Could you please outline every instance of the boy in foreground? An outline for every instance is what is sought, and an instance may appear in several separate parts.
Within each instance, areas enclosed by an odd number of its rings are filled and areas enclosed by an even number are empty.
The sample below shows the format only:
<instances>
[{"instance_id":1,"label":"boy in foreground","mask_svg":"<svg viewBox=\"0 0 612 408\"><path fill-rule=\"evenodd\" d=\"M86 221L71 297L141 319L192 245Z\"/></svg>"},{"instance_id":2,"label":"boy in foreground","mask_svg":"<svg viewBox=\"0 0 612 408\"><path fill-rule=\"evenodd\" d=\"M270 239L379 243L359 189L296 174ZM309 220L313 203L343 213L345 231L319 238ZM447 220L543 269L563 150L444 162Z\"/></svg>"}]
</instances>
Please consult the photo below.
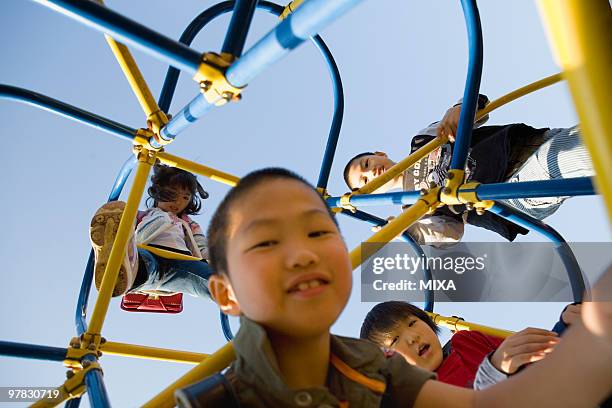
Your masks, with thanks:
<instances>
[{"instance_id":1,"label":"boy in foreground","mask_svg":"<svg viewBox=\"0 0 612 408\"><path fill-rule=\"evenodd\" d=\"M226 197L217 210L209 226L210 260L215 273L209 280L209 291L224 313L241 317L241 327L234 341L236 360L223 376L223 393L216 388L202 394L195 401L182 398L187 393L178 391L179 406L227 406L230 397L235 405L252 407L321 406L348 407L436 407L508 406L573 407L594 406L612 390L612 305L604 303L585 307L590 315L588 331L580 322L569 330L557 350L541 363L502 383L478 392L434 381L434 374L410 365L399 354L388 358L373 343L331 335L329 331L348 301L352 285L352 272L347 250L333 216L318 193L299 176L282 169L266 169L247 175ZM609 277L601 293L606 295L612 287L612 273Z\"/></svg>"}]
</instances>

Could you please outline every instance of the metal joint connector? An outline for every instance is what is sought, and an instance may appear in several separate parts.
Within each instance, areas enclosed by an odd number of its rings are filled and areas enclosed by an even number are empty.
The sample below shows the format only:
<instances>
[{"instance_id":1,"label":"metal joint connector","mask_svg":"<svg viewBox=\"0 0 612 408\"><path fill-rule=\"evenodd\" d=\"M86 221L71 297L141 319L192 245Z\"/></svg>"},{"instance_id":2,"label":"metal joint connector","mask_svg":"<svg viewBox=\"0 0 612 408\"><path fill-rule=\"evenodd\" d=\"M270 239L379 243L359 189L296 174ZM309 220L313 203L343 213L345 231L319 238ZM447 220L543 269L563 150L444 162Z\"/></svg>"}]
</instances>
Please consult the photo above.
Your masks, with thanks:
<instances>
[{"instance_id":1,"label":"metal joint connector","mask_svg":"<svg viewBox=\"0 0 612 408\"><path fill-rule=\"evenodd\" d=\"M449 170L445 183L440 195L440 201L447 205L451 205L462 204L459 198L458 193L459 188L462 184L465 177L465 171L453 169L454 170Z\"/></svg>"},{"instance_id":2,"label":"metal joint connector","mask_svg":"<svg viewBox=\"0 0 612 408\"><path fill-rule=\"evenodd\" d=\"M241 94L242 88L236 88L227 81L225 74L235 57L226 53L220 55L212 52L204 54L198 70L193 79L200 84L201 91L208 102L217 106L221 106L231 101L237 101L241 99Z\"/></svg>"},{"instance_id":3,"label":"metal joint connector","mask_svg":"<svg viewBox=\"0 0 612 408\"><path fill-rule=\"evenodd\" d=\"M169 119L167 115L161 110L156 111L151 113L147 118L147 125L152 131L155 135L160 136L160 130L168 123Z\"/></svg>"},{"instance_id":4,"label":"metal joint connector","mask_svg":"<svg viewBox=\"0 0 612 408\"><path fill-rule=\"evenodd\" d=\"M355 213L357 209L350 202L351 198L353 195L353 193L347 193L340 197L340 206L344 209L351 211L353 213Z\"/></svg>"}]
</instances>

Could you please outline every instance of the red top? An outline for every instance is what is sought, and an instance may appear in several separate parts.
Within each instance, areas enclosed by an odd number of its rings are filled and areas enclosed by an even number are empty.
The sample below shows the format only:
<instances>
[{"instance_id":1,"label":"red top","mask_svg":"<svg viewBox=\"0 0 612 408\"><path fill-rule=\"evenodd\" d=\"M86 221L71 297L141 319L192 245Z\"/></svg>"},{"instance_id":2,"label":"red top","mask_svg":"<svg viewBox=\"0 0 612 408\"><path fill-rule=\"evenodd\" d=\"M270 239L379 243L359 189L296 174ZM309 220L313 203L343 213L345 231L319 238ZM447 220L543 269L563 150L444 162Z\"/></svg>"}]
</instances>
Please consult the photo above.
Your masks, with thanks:
<instances>
[{"instance_id":1,"label":"red top","mask_svg":"<svg viewBox=\"0 0 612 408\"><path fill-rule=\"evenodd\" d=\"M478 368L480 364L487 354L497 349L504 339L490 336L484 334L476 331L459 331L451 337L450 342L452 347L449 355L444 359L442 363L436 371L439 381L450 384L468 388L472 387Z\"/></svg>"}]
</instances>

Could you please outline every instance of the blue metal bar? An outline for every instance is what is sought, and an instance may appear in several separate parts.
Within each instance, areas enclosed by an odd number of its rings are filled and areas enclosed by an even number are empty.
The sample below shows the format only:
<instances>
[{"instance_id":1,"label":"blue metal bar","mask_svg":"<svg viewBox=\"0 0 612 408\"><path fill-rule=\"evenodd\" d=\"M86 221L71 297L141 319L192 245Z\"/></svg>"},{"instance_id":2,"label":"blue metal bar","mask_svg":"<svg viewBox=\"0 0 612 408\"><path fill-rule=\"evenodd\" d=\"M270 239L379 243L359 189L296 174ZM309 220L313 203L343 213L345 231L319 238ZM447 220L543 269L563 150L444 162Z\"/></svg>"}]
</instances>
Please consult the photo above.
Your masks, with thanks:
<instances>
[{"instance_id":1,"label":"blue metal bar","mask_svg":"<svg viewBox=\"0 0 612 408\"><path fill-rule=\"evenodd\" d=\"M187 127L213 108L215 105L208 102L203 95L198 95L184 108L171 119L160 131L160 136L167 141L172 140Z\"/></svg>"},{"instance_id":2,"label":"blue metal bar","mask_svg":"<svg viewBox=\"0 0 612 408\"><path fill-rule=\"evenodd\" d=\"M233 9L234 1L225 1L212 6L201 13L189 24L180 37L179 42L188 46L190 45L197 35L206 25L217 17ZM179 78L180 70L171 66L168 70L160 95L158 105L162 111L168 113Z\"/></svg>"},{"instance_id":3,"label":"blue metal bar","mask_svg":"<svg viewBox=\"0 0 612 408\"><path fill-rule=\"evenodd\" d=\"M476 188L460 188L459 193L476 192L479 200L493 200L515 198L527 198L561 196L572 196L593 195L597 194L594 188L591 177L581 177L573 178L512 183L481 184ZM357 195L351 197L350 203L356 207L391 205L410 205L416 203L421 193L417 191L408 191L379 194ZM327 204L331 207L341 207L341 196L326 198Z\"/></svg>"},{"instance_id":4,"label":"blue metal bar","mask_svg":"<svg viewBox=\"0 0 612 408\"><path fill-rule=\"evenodd\" d=\"M396 205L410 205L415 203L420 196L420 191L407 191L405 192L397 192L378 194L356 195L351 197L350 203L356 207L367 206ZM341 197L331 197L326 200L329 207L341 207Z\"/></svg>"},{"instance_id":5,"label":"blue metal bar","mask_svg":"<svg viewBox=\"0 0 612 408\"><path fill-rule=\"evenodd\" d=\"M220 319L222 330L224 336L227 341L231 341L233 338L233 336L230 325L228 315L227 315L221 311L220 312Z\"/></svg>"},{"instance_id":6,"label":"blue metal bar","mask_svg":"<svg viewBox=\"0 0 612 408\"><path fill-rule=\"evenodd\" d=\"M302 3L298 9L284 20L250 49L235 63L227 71L226 78L234 86L240 88L245 86L254 78L274 63L286 55L310 37L316 35L320 30L358 4L361 0L337 0L333 1L323 0L311 0Z\"/></svg>"},{"instance_id":7,"label":"blue metal bar","mask_svg":"<svg viewBox=\"0 0 612 408\"><path fill-rule=\"evenodd\" d=\"M369 223L375 226L381 226L386 225L388 221L362 211L357 210L354 212L342 209L343 214ZM421 258L426 259L426 255L420 245L406 232L403 232L402 237L411 247L420 259ZM433 312L434 306L434 293L433 289L427 289L424 308L427 312ZM433 278L431 271L428 267L421 267L426 280L432 280ZM428 263L424 262L425 266Z\"/></svg>"},{"instance_id":8,"label":"blue metal bar","mask_svg":"<svg viewBox=\"0 0 612 408\"><path fill-rule=\"evenodd\" d=\"M469 61L467 78L463 98L459 123L450 168L453 169L463 170L465 167L471 140L471 136L476 109L482 72L483 58L483 45L481 24L478 10L476 0L461 0L461 4L463 9L467 27L469 47Z\"/></svg>"},{"instance_id":9,"label":"blue metal bar","mask_svg":"<svg viewBox=\"0 0 612 408\"><path fill-rule=\"evenodd\" d=\"M557 251L566 269L572 291L573 298L575 302L581 302L586 287L580 267L570 247L561 235L551 227L541 221L519 211L511 206L501 203L497 203L488 210L514 223L539 233L551 241L556 244Z\"/></svg>"},{"instance_id":10,"label":"blue metal bar","mask_svg":"<svg viewBox=\"0 0 612 408\"><path fill-rule=\"evenodd\" d=\"M236 0L235 3L234 10L222 48L222 52L229 54L237 58L239 58L242 54L248 33L257 4L257 0Z\"/></svg>"},{"instance_id":11,"label":"blue metal bar","mask_svg":"<svg viewBox=\"0 0 612 408\"><path fill-rule=\"evenodd\" d=\"M571 178L550 180L510 183L480 184L476 189L459 189L460 192L470 192L475 191L479 199L484 200L494 200L514 198L528 198L543 197L597 195L591 177L581 177L579 178Z\"/></svg>"},{"instance_id":12,"label":"blue metal bar","mask_svg":"<svg viewBox=\"0 0 612 408\"><path fill-rule=\"evenodd\" d=\"M131 154L122 166L114 182L113 186L109 195L108 201L117 201L126 182L128 178L135 166L137 162L137 158L135 155Z\"/></svg>"},{"instance_id":13,"label":"blue metal bar","mask_svg":"<svg viewBox=\"0 0 612 408\"><path fill-rule=\"evenodd\" d=\"M136 47L148 54L169 64L192 74L196 73L201 61L201 53L198 52L147 27L101 5L93 1L73 0L34 0L39 3L63 14L79 22L111 36L119 41Z\"/></svg>"},{"instance_id":14,"label":"blue metal bar","mask_svg":"<svg viewBox=\"0 0 612 408\"><path fill-rule=\"evenodd\" d=\"M133 141L137 130L127 126L68 104L41 94L21 88L0 84L0 97L25 103L65 117L114 135L126 140Z\"/></svg>"},{"instance_id":15,"label":"blue metal bar","mask_svg":"<svg viewBox=\"0 0 612 408\"><path fill-rule=\"evenodd\" d=\"M313 41L325 58L328 64L328 67L332 82L334 95L334 110L332 122L328 137L323 160L321 165L317 187L326 190L338 142L343 119L344 107L344 96L342 83L339 70L330 50L319 35L313 37Z\"/></svg>"},{"instance_id":16,"label":"blue metal bar","mask_svg":"<svg viewBox=\"0 0 612 408\"><path fill-rule=\"evenodd\" d=\"M328 65L334 88L334 113L319 179L318 187L326 188L343 118L344 100L342 85L338 69L331 53L319 35L312 37L312 40L323 55ZM173 139L190 124L196 120L207 111L211 110L213 106L208 103L202 95L198 95L190 104L175 116L161 132L162 137L167 140ZM234 1L227 1L218 4L204 11L193 20L181 36L180 41L189 45L204 26L217 17L233 9ZM171 67L168 71L160 96L159 105L163 111L168 112L179 77L180 71ZM260 0L257 7L278 16L284 11L283 7L268 1Z\"/></svg>"},{"instance_id":17,"label":"blue metal bar","mask_svg":"<svg viewBox=\"0 0 612 408\"><path fill-rule=\"evenodd\" d=\"M65 404L64 407L65 408L77 408L80 406L81 398L79 397L68 400Z\"/></svg>"},{"instance_id":18,"label":"blue metal bar","mask_svg":"<svg viewBox=\"0 0 612 408\"><path fill-rule=\"evenodd\" d=\"M0 341L0 355L32 359L56 361L64 361L66 357L67 352L66 348L53 347L29 344L3 341Z\"/></svg>"},{"instance_id":19,"label":"blue metal bar","mask_svg":"<svg viewBox=\"0 0 612 408\"><path fill-rule=\"evenodd\" d=\"M87 331L86 315L88 300L92 284L94 267L94 254L92 249L89 256L80 290L75 315L75 323L78 337ZM131 155L123 165L115 180L108 199L109 202L118 200L122 190L127 180L137 161L135 155Z\"/></svg>"},{"instance_id":20,"label":"blue metal bar","mask_svg":"<svg viewBox=\"0 0 612 408\"><path fill-rule=\"evenodd\" d=\"M91 407L96 408L110 408L111 404L105 388L101 370L94 369L87 372L85 376L85 382ZM97 360L94 356L87 355L82 359L91 362L96 362Z\"/></svg>"}]
</instances>

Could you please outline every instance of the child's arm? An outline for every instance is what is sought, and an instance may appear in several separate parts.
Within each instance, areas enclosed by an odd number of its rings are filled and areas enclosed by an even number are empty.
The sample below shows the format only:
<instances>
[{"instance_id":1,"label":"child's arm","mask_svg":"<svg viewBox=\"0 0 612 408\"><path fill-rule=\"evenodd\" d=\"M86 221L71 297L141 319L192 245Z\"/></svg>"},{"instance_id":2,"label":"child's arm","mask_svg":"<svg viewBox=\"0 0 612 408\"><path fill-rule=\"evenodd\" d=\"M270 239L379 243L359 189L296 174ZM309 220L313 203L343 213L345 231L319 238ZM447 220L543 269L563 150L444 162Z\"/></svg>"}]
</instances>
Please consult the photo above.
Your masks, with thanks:
<instances>
[{"instance_id":1,"label":"child's arm","mask_svg":"<svg viewBox=\"0 0 612 408\"><path fill-rule=\"evenodd\" d=\"M443 135L452 135L452 138L449 138L452 143L456 134L462 102L461 98L456 104L449 108L441 120L431 124L427 127L419 131L418 135L440 136ZM482 110L489 102L489 98L485 95L479 93L477 106L477 110ZM489 115L485 115L484 117L474 123L474 128L478 128L488 121Z\"/></svg>"},{"instance_id":2,"label":"child's arm","mask_svg":"<svg viewBox=\"0 0 612 408\"><path fill-rule=\"evenodd\" d=\"M482 391L475 391L452 386L435 381L427 381L420 391L414 406L418 407L532 407L547 408L595 406L612 392L612 303L610 299L612 292L612 269L609 269L593 290L593 299L600 301L584 303L582 310L582 319L571 326L553 353L536 365L531 366L509 379Z\"/></svg>"},{"instance_id":3,"label":"child's arm","mask_svg":"<svg viewBox=\"0 0 612 408\"><path fill-rule=\"evenodd\" d=\"M485 357L479 366L474 382L473 388L477 390L481 390L506 379L508 375L516 373L520 367L525 365L542 359L553 350L554 346L559 342L554 332L535 328L527 328L508 337L502 342L496 350Z\"/></svg>"}]
</instances>

